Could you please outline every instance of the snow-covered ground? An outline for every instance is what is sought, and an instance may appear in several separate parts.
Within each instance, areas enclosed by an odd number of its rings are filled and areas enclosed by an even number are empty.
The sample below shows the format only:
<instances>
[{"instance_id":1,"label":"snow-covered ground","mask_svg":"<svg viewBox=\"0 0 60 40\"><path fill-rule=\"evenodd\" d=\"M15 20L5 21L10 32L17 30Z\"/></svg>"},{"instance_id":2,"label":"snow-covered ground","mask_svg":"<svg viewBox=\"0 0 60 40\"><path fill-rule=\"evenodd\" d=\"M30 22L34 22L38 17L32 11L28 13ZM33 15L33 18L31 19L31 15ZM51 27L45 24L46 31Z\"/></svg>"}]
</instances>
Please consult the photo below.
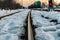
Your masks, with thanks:
<instances>
[{"instance_id":1,"label":"snow-covered ground","mask_svg":"<svg viewBox=\"0 0 60 40\"><path fill-rule=\"evenodd\" d=\"M24 27L26 18L29 11L29 10L24 9L24 12L22 8L22 10L18 9L20 10L10 10L12 11L8 10L7 9L8 13L14 12L13 13L17 11L23 11L18 13L17 13L13 15L5 17L0 20L0 40L22 40L20 37L24 35L25 31ZM8 15L4 12L6 12L6 10L2 10L4 11L0 10L0 14L2 14L0 16Z\"/></svg>"},{"instance_id":2,"label":"snow-covered ground","mask_svg":"<svg viewBox=\"0 0 60 40\"><path fill-rule=\"evenodd\" d=\"M6 15L13 13L20 11L23 11L27 9L22 9L10 10L3 10L5 9L1 10L0 8L0 17Z\"/></svg>"},{"instance_id":3,"label":"snow-covered ground","mask_svg":"<svg viewBox=\"0 0 60 40\"><path fill-rule=\"evenodd\" d=\"M32 12L32 16L31 16L33 21L33 25L37 28L34 29L36 33L35 38L37 40L60 40L60 12L52 11L48 12L44 11L40 11L34 10ZM25 26L25 20L29 11L31 10L28 9L20 9L16 10L0 10L0 17L13 13L18 12L16 11L21 11L23 12L19 12L15 14L8 16L5 17L0 20L0 40L22 40L20 37L24 35L25 31L24 24Z\"/></svg>"},{"instance_id":4,"label":"snow-covered ground","mask_svg":"<svg viewBox=\"0 0 60 40\"><path fill-rule=\"evenodd\" d=\"M33 24L36 28L35 29L36 34L35 37L36 40L60 40L60 12L52 11L46 12L48 11L37 11L33 10L32 12L32 16Z\"/></svg>"}]
</instances>

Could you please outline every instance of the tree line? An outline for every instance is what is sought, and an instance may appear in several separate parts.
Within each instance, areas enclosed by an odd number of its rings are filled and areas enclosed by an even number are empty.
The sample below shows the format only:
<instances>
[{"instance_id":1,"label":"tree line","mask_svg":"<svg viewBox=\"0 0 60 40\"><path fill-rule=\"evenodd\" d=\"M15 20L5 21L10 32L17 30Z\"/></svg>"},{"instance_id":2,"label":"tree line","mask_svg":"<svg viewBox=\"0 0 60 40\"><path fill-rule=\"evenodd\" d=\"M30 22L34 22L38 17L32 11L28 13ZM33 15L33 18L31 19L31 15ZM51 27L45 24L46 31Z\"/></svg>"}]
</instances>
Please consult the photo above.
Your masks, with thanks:
<instances>
[{"instance_id":1,"label":"tree line","mask_svg":"<svg viewBox=\"0 0 60 40\"><path fill-rule=\"evenodd\" d=\"M18 9L24 7L22 5L18 4L12 2L12 0L6 0L4 1L0 1L0 9Z\"/></svg>"},{"instance_id":2,"label":"tree line","mask_svg":"<svg viewBox=\"0 0 60 40\"><path fill-rule=\"evenodd\" d=\"M21 5L16 3L11 2L13 1L11 0L3 0L5 1L0 1L0 9L15 9L24 8L26 8ZM40 8L41 6L41 2L40 1L36 1L36 2L29 6L28 8Z\"/></svg>"}]
</instances>

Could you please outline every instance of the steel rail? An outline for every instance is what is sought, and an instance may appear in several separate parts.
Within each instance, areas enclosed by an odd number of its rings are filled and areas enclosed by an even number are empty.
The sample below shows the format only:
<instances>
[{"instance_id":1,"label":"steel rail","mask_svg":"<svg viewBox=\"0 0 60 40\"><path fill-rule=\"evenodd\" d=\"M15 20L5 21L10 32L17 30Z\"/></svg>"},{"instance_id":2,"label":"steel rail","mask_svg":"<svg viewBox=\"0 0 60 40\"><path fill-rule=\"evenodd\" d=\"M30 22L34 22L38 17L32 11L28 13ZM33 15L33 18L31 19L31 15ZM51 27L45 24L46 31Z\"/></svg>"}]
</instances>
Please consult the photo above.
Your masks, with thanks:
<instances>
[{"instance_id":1,"label":"steel rail","mask_svg":"<svg viewBox=\"0 0 60 40\"><path fill-rule=\"evenodd\" d=\"M28 40L34 40L33 33L33 31L31 23L31 14L30 16L31 12L32 11L29 11L28 18Z\"/></svg>"}]
</instances>

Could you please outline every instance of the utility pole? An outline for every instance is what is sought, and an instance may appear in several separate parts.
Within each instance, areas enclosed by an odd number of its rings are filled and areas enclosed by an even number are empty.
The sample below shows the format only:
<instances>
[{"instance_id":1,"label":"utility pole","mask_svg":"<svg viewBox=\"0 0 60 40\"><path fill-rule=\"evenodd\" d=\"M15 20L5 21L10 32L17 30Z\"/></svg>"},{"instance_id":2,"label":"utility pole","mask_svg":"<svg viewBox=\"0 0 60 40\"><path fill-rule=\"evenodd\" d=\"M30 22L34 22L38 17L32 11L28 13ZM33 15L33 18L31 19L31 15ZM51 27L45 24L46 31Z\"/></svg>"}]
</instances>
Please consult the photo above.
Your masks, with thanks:
<instances>
[{"instance_id":1,"label":"utility pole","mask_svg":"<svg viewBox=\"0 0 60 40\"><path fill-rule=\"evenodd\" d=\"M22 6L22 10L23 8L23 0L21 0L22 4L21 3Z\"/></svg>"}]
</instances>

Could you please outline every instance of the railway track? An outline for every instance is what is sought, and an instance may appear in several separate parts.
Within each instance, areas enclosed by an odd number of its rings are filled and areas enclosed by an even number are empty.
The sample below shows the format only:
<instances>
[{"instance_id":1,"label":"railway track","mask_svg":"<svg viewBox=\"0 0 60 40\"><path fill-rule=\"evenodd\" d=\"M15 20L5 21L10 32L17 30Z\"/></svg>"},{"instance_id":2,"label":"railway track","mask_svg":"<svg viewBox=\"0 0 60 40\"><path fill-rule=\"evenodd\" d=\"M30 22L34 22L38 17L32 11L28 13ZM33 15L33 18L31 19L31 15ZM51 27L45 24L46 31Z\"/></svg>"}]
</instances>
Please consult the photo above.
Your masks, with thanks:
<instances>
[{"instance_id":1,"label":"railway track","mask_svg":"<svg viewBox=\"0 0 60 40\"><path fill-rule=\"evenodd\" d=\"M34 40L33 31L32 25L31 22L31 11L33 10L29 11L28 16L28 40Z\"/></svg>"},{"instance_id":2,"label":"railway track","mask_svg":"<svg viewBox=\"0 0 60 40\"><path fill-rule=\"evenodd\" d=\"M7 16L10 16L23 11L19 11L6 15L0 17L0 21L3 18L7 17ZM24 10L23 10L24 11Z\"/></svg>"},{"instance_id":3,"label":"railway track","mask_svg":"<svg viewBox=\"0 0 60 40\"><path fill-rule=\"evenodd\" d=\"M26 29L25 27L26 31L25 35L26 33L25 37L25 40L34 40L34 34L32 25L31 20L31 11L32 11L31 9L28 13L27 18L27 26ZM13 15L17 13L21 12L23 11L17 11L19 12L15 12L4 16L0 17L0 21L2 18L6 18L5 17Z\"/></svg>"}]
</instances>

